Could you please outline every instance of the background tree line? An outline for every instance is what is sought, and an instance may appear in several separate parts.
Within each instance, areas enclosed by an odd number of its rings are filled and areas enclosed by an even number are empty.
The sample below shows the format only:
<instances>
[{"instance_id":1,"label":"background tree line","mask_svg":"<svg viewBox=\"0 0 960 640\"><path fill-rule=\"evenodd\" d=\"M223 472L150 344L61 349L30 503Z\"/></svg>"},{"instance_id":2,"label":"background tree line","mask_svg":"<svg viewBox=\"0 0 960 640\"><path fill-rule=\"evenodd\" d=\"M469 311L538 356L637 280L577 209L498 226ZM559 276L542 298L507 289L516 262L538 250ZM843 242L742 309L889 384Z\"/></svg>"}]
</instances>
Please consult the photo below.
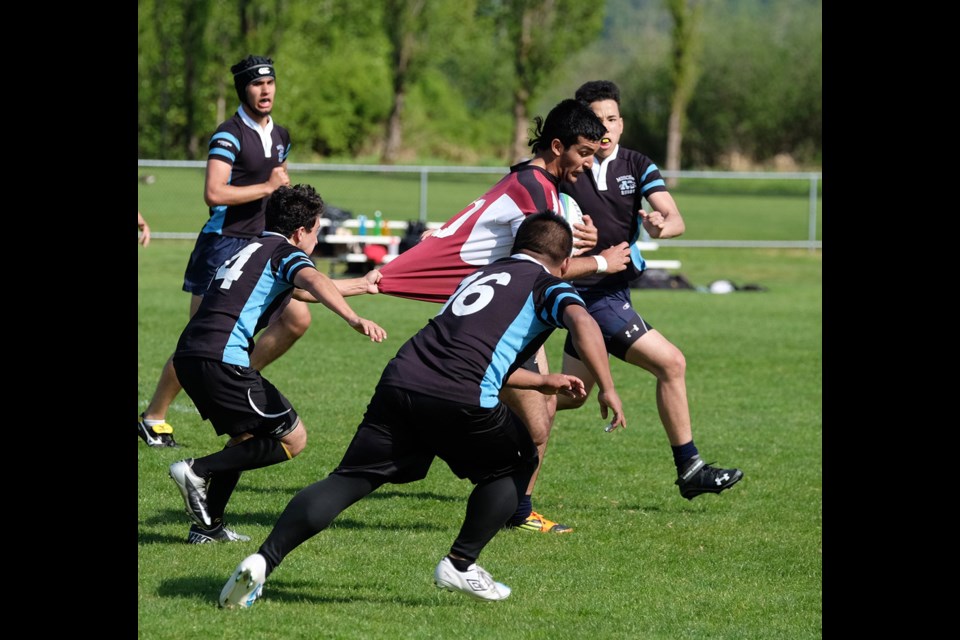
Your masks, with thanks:
<instances>
[{"instance_id":1,"label":"background tree line","mask_svg":"<svg viewBox=\"0 0 960 640\"><path fill-rule=\"evenodd\" d=\"M743 168L760 165L819 169L822 151L822 0L608 0L604 3L560 0L138 0L138 158L203 159L212 130L238 107L229 67L249 53L274 57L278 75L277 121L290 129L294 143L291 158L297 162L331 161L506 165L525 155L533 115L542 115L586 80L611 79L621 87L625 124L624 145L642 150L668 168Z\"/></svg>"}]
</instances>

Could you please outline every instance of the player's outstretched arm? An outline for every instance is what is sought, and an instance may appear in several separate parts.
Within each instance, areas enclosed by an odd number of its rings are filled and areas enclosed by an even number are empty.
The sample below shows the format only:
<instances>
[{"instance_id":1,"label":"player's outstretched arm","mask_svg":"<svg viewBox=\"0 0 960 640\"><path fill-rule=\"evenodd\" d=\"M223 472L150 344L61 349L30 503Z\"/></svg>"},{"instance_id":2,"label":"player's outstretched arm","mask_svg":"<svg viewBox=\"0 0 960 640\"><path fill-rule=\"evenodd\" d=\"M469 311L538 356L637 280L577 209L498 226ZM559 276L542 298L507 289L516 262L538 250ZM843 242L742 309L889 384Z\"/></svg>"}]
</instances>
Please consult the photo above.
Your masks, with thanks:
<instances>
[{"instance_id":1,"label":"player's outstretched arm","mask_svg":"<svg viewBox=\"0 0 960 640\"><path fill-rule=\"evenodd\" d=\"M622 403L614 387L605 344L599 327L584 307L571 305L564 310L564 323L570 334L581 360L595 379L600 390L598 395L601 417L606 421L609 409L613 411L613 416L610 422L610 430L620 427L626 428L626 419L623 413Z\"/></svg>"},{"instance_id":2,"label":"player's outstretched arm","mask_svg":"<svg viewBox=\"0 0 960 640\"><path fill-rule=\"evenodd\" d=\"M379 293L379 289L377 285L382 276L379 270L373 269L362 277L346 279L334 279L333 282L341 294L345 297L364 294L375 294Z\"/></svg>"},{"instance_id":3,"label":"player's outstretched arm","mask_svg":"<svg viewBox=\"0 0 960 640\"><path fill-rule=\"evenodd\" d=\"M505 382L505 386L520 389L535 390L545 395L563 395L575 398L584 398L586 394L585 386L582 380L575 376L560 373L550 374L541 374L518 368Z\"/></svg>"},{"instance_id":4,"label":"player's outstretched arm","mask_svg":"<svg viewBox=\"0 0 960 640\"><path fill-rule=\"evenodd\" d=\"M358 316L348 304L332 280L315 269L306 268L298 271L294 278L294 284L311 295L316 300L304 300L319 302L341 317L357 332L367 336L374 342L382 342L387 336L386 331L374 322Z\"/></svg>"}]
</instances>

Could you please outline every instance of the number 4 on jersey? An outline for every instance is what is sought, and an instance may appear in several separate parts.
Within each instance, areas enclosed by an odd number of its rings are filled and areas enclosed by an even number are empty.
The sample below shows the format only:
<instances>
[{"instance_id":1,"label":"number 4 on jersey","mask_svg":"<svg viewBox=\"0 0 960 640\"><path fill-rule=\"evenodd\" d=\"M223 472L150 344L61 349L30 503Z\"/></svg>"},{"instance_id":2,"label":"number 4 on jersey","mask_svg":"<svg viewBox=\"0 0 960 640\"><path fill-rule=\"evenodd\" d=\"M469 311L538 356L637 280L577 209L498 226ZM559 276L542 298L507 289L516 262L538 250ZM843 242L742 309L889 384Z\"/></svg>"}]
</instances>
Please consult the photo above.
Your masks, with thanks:
<instances>
[{"instance_id":1,"label":"number 4 on jersey","mask_svg":"<svg viewBox=\"0 0 960 640\"><path fill-rule=\"evenodd\" d=\"M214 280L223 280L219 287L223 289L230 289L233 282L239 279L243 273L243 267L249 259L263 244L256 242L252 242L239 251L239 252L225 262L217 271Z\"/></svg>"}]
</instances>

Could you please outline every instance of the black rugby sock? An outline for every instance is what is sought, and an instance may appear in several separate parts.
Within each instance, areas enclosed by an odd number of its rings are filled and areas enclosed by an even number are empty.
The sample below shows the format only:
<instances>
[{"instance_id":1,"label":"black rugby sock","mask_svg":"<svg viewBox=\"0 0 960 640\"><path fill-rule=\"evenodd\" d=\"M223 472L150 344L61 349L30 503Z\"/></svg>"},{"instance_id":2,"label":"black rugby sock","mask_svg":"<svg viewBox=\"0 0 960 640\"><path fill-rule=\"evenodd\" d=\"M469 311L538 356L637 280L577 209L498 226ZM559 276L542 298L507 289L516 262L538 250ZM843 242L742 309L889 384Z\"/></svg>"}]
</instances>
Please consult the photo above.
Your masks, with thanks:
<instances>
[{"instance_id":1,"label":"black rugby sock","mask_svg":"<svg viewBox=\"0 0 960 640\"><path fill-rule=\"evenodd\" d=\"M241 476L241 471L227 471L215 474L209 479L207 490L207 508L213 527L222 524L225 508Z\"/></svg>"},{"instance_id":2,"label":"black rugby sock","mask_svg":"<svg viewBox=\"0 0 960 640\"><path fill-rule=\"evenodd\" d=\"M201 458L195 459L192 468L195 474L203 478L216 474L233 471L245 471L260 468L287 461L290 457L286 449L280 441L270 438L255 437L233 446L227 447L216 453Z\"/></svg>"},{"instance_id":3,"label":"black rugby sock","mask_svg":"<svg viewBox=\"0 0 960 640\"><path fill-rule=\"evenodd\" d=\"M674 461L679 473L689 460L699 455L697 448L692 440L688 443L677 446L672 446Z\"/></svg>"},{"instance_id":4,"label":"black rugby sock","mask_svg":"<svg viewBox=\"0 0 960 640\"><path fill-rule=\"evenodd\" d=\"M518 526L524 523L524 521L532 514L532 504L531 495L525 495L520 498L518 506L513 516L509 519L507 524L514 526Z\"/></svg>"}]
</instances>

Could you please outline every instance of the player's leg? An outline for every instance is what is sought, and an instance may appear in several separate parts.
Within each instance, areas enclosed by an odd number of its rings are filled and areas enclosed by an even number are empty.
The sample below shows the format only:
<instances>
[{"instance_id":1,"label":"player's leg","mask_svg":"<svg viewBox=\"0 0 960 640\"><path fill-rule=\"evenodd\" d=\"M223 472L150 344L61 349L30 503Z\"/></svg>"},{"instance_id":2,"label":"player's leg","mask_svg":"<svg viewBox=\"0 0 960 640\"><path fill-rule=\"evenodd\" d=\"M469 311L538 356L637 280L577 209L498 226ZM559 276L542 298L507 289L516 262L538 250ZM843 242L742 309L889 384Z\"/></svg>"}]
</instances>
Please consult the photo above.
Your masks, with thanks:
<instances>
[{"instance_id":1,"label":"player's leg","mask_svg":"<svg viewBox=\"0 0 960 640\"><path fill-rule=\"evenodd\" d=\"M251 356L251 367L260 371L285 353L298 339L304 335L311 323L312 317L307 303L292 298L285 307L277 320L271 323L260 335L257 340Z\"/></svg>"},{"instance_id":2,"label":"player's leg","mask_svg":"<svg viewBox=\"0 0 960 640\"><path fill-rule=\"evenodd\" d=\"M442 422L459 424L460 428L453 434L447 425L440 424L430 436L430 441L436 443L438 454L458 477L467 477L476 485L468 500L462 526L448 553L438 564L433 575L436 586L452 591L458 591L480 600L502 600L510 595L512 589L494 580L487 571L477 564L478 557L511 515L528 486L530 477L538 463L537 450L527 428L518 415L502 404L483 415L472 409L463 412L463 416L451 415Z\"/></svg>"},{"instance_id":3,"label":"player's leg","mask_svg":"<svg viewBox=\"0 0 960 640\"><path fill-rule=\"evenodd\" d=\"M140 436L148 445L156 447L178 447L173 436L173 428L166 420L167 412L182 388L176 375L171 356L164 365L155 390L148 405L145 410L140 416L138 427ZM192 295L189 310L189 317L192 318L202 300L202 296Z\"/></svg>"},{"instance_id":4,"label":"player's leg","mask_svg":"<svg viewBox=\"0 0 960 640\"><path fill-rule=\"evenodd\" d=\"M578 377L584 382L585 393L582 397L574 398L557 394L557 410L577 409L583 406L589 398L593 388L596 383L588 368L580 361L568 335L565 345L562 364L562 373ZM572 353L567 352L568 347Z\"/></svg>"},{"instance_id":5,"label":"player's leg","mask_svg":"<svg viewBox=\"0 0 960 640\"><path fill-rule=\"evenodd\" d=\"M182 289L191 295L189 310L189 319L195 315L210 282L220 267L229 259L246 246L248 239L227 237L214 233L199 233L185 269ZM178 446L173 439L173 428L166 420L167 412L182 388L170 360L168 360L161 372L155 391L147 408L141 416L138 425L140 437L153 446ZM161 445L152 444L149 437L152 432L160 433Z\"/></svg>"},{"instance_id":6,"label":"player's leg","mask_svg":"<svg viewBox=\"0 0 960 640\"><path fill-rule=\"evenodd\" d=\"M641 317L632 306L629 289L622 289L588 301L588 309L600 327L610 354L626 362L650 372L656 379L656 399L659 417L672 450L682 496L690 499L704 492L719 492L734 485L743 476L739 469L717 469L703 463L693 439L685 380L686 362L683 353ZM568 335L564 348L564 373L575 375L582 374L585 369ZM558 409L574 408L586 401L572 401L564 396L558 403ZM595 381L588 375L584 380L589 393Z\"/></svg>"},{"instance_id":7,"label":"player's leg","mask_svg":"<svg viewBox=\"0 0 960 640\"><path fill-rule=\"evenodd\" d=\"M248 607L259 597L264 581L289 554L304 542L324 530L341 512L402 472L398 460L404 460L417 467L410 477L425 477L433 455L408 455L404 448L415 441L408 440L398 443L394 438L395 423L401 421L406 413L402 390L388 389L382 393L379 387L369 405L366 413L338 467L327 477L304 488L290 500L257 553L244 559L223 588L220 598L220 607ZM252 567L254 579L249 578Z\"/></svg>"},{"instance_id":8,"label":"player's leg","mask_svg":"<svg viewBox=\"0 0 960 640\"><path fill-rule=\"evenodd\" d=\"M322 480L305 487L292 498L281 514L269 535L257 552L245 558L237 567L222 589L219 599L219 606L229 608L237 607L246 608L252 606L260 596L266 579L287 555L304 542L324 530L339 513L380 486L382 482L380 478L331 474Z\"/></svg>"},{"instance_id":9,"label":"player's leg","mask_svg":"<svg viewBox=\"0 0 960 640\"><path fill-rule=\"evenodd\" d=\"M572 527L549 520L532 508L532 496L544 459L557 408L557 396L547 396L536 391L516 389L505 387L501 390L500 399L518 415L526 426L538 452L539 462L531 477L527 488L514 514L507 523L509 527L527 531L547 533L567 533L573 531ZM533 363L529 361L522 366L546 374L548 370L545 348L541 347Z\"/></svg>"},{"instance_id":10,"label":"player's leg","mask_svg":"<svg viewBox=\"0 0 960 640\"><path fill-rule=\"evenodd\" d=\"M195 521L187 541L195 543L243 539L239 534L227 533L222 515L242 472L288 461L302 451L306 443L306 429L288 399L258 372L249 367L231 365L208 359L178 357L174 363L179 377L203 418L211 421L218 435L230 434L231 439L223 449L207 456L179 461L171 465L171 475L183 495L188 512Z\"/></svg>"},{"instance_id":11,"label":"player's leg","mask_svg":"<svg viewBox=\"0 0 960 640\"><path fill-rule=\"evenodd\" d=\"M741 479L744 473L738 469L723 469L704 463L694 442L685 381L686 361L683 353L657 330L651 329L630 346L623 358L629 363L642 368L653 374L657 379L656 394L658 413L671 447L678 474L677 484L683 497L691 499L703 493L719 493L731 487Z\"/></svg>"},{"instance_id":12,"label":"player's leg","mask_svg":"<svg viewBox=\"0 0 960 640\"><path fill-rule=\"evenodd\" d=\"M525 490L527 473L523 473L522 477L510 476L478 483L469 497L462 527L448 554L439 562L434 571L434 582L436 586L451 591L458 591L476 599L491 601L507 599L512 589L503 583L495 581L487 571L476 562L482 550L502 527L502 523L512 514L521 494Z\"/></svg>"},{"instance_id":13,"label":"player's leg","mask_svg":"<svg viewBox=\"0 0 960 640\"><path fill-rule=\"evenodd\" d=\"M675 447L692 441L692 431L685 380L686 362L682 352L655 329L651 329L629 346L624 358L628 363L642 368L654 375L656 379L656 398L659 417L671 446Z\"/></svg>"}]
</instances>

